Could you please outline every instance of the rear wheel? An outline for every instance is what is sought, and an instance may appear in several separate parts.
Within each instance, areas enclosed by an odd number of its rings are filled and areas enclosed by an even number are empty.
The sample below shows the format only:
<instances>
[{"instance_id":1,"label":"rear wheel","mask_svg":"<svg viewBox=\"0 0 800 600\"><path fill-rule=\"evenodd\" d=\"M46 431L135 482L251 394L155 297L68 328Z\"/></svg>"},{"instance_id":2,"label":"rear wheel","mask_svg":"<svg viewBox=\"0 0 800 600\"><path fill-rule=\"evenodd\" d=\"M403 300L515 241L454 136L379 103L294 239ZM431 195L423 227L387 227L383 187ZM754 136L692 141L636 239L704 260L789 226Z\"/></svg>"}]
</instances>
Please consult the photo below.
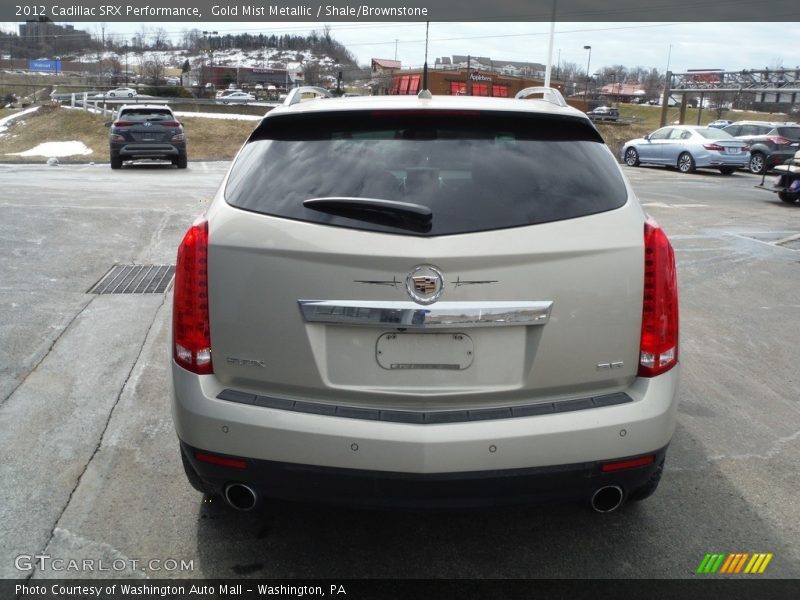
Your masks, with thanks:
<instances>
[{"instance_id":1,"label":"rear wheel","mask_svg":"<svg viewBox=\"0 0 800 600\"><path fill-rule=\"evenodd\" d=\"M748 166L751 173L758 174L763 174L765 171L766 162L765 164L765 156L762 154L757 152L752 154Z\"/></svg>"},{"instance_id":2,"label":"rear wheel","mask_svg":"<svg viewBox=\"0 0 800 600\"><path fill-rule=\"evenodd\" d=\"M634 167L639 166L640 162L638 153L635 148L631 147L625 151L625 162L627 166Z\"/></svg>"},{"instance_id":3,"label":"rear wheel","mask_svg":"<svg viewBox=\"0 0 800 600\"><path fill-rule=\"evenodd\" d=\"M119 156L113 156L113 154L110 158L110 163L111 169L117 170L122 168L122 164L123 162L121 157Z\"/></svg>"},{"instance_id":4,"label":"rear wheel","mask_svg":"<svg viewBox=\"0 0 800 600\"><path fill-rule=\"evenodd\" d=\"M797 194L790 192L782 191L777 193L780 200L787 203L794 204L797 199Z\"/></svg>"},{"instance_id":5,"label":"rear wheel","mask_svg":"<svg viewBox=\"0 0 800 600\"><path fill-rule=\"evenodd\" d=\"M719 170L721 174L726 175L730 175L734 173L735 169L736 168L730 167L721 167Z\"/></svg>"},{"instance_id":6,"label":"rear wheel","mask_svg":"<svg viewBox=\"0 0 800 600\"><path fill-rule=\"evenodd\" d=\"M185 154L180 154L175 160L174 164L176 165L178 169L186 169L187 167L188 162L187 155Z\"/></svg>"},{"instance_id":7,"label":"rear wheel","mask_svg":"<svg viewBox=\"0 0 800 600\"><path fill-rule=\"evenodd\" d=\"M678 158L677 166L680 172L685 173L691 173L695 171L695 162L692 156L687 152L682 152Z\"/></svg>"}]
</instances>

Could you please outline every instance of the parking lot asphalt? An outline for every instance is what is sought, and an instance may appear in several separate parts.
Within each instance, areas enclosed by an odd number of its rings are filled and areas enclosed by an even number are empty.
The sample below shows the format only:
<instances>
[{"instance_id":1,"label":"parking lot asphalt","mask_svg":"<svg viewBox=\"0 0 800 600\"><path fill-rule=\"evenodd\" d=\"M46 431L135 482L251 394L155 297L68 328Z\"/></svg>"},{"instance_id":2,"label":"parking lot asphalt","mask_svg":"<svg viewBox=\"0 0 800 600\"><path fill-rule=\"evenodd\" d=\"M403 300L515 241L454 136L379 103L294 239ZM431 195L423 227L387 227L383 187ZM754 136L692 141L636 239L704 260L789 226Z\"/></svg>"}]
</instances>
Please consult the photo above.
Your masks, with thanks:
<instances>
[{"instance_id":1,"label":"parking lot asphalt","mask_svg":"<svg viewBox=\"0 0 800 600\"><path fill-rule=\"evenodd\" d=\"M726 177L713 172L688 175L656 168L624 169L643 204L671 236L678 260L682 327L682 378L678 424L660 489L651 499L603 516L576 505L504 508L476 511L398 512L276 505L259 512L237 513L194 492L184 479L170 415L168 386L170 294L97 296L86 292L113 264L171 264L183 232L211 197L227 169L227 163L191 163L186 171L157 166L111 171L107 165L0 165L0 434L0 577L291 577L504 578L549 577L691 577L707 552L767 552L775 554L764 577L800 577L800 469L800 378L796 360L800 326L800 208L783 204L772 194L753 188L761 179L745 172ZM125 567L104 572L93 570L20 569L19 557L38 554L66 561L87 559Z\"/></svg>"}]
</instances>

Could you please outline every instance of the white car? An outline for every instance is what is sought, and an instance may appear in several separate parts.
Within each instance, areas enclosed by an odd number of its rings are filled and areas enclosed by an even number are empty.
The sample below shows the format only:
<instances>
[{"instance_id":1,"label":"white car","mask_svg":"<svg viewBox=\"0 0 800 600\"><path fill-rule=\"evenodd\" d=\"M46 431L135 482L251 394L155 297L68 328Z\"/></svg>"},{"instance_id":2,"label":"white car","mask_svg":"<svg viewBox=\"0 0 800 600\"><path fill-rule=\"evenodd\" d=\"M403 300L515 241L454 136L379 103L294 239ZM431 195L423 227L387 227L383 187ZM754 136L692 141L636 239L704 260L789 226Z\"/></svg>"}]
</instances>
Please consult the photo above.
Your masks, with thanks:
<instances>
[{"instance_id":1,"label":"white car","mask_svg":"<svg viewBox=\"0 0 800 600\"><path fill-rule=\"evenodd\" d=\"M137 96L137 90L130 88L118 88L105 92L99 93L94 98L101 98L105 97L116 98L131 98Z\"/></svg>"},{"instance_id":2,"label":"white car","mask_svg":"<svg viewBox=\"0 0 800 600\"><path fill-rule=\"evenodd\" d=\"M245 103L252 102L256 100L255 96L246 92L239 91L235 91L228 94L224 95L217 99L217 103L227 104L240 103Z\"/></svg>"},{"instance_id":3,"label":"white car","mask_svg":"<svg viewBox=\"0 0 800 600\"><path fill-rule=\"evenodd\" d=\"M645 214L623 172L590 119L549 88L531 88L548 99L533 100L460 96L385 96L286 103L268 112L245 143L205 213L190 227L177 253L171 350L172 411L187 477L195 489L222 497L233 509L251 510L268 497L354 505L427 506L478 505L560 499L582 500L601 513L649 496L656 490L676 423L678 378L678 297L674 253L665 232Z\"/></svg>"}]
</instances>

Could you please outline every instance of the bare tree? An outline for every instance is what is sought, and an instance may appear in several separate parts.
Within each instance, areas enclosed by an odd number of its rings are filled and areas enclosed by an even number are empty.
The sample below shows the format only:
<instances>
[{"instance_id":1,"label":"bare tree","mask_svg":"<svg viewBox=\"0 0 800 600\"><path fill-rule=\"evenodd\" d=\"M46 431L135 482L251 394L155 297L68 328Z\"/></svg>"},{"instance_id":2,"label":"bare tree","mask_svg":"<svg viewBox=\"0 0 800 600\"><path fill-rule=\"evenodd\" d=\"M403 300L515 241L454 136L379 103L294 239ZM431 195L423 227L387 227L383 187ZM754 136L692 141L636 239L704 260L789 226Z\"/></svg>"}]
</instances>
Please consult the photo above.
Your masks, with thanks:
<instances>
[{"instance_id":1,"label":"bare tree","mask_svg":"<svg viewBox=\"0 0 800 600\"><path fill-rule=\"evenodd\" d=\"M156 86L164 84L165 64L160 55L151 52L146 58L142 64L142 76L146 83Z\"/></svg>"}]
</instances>

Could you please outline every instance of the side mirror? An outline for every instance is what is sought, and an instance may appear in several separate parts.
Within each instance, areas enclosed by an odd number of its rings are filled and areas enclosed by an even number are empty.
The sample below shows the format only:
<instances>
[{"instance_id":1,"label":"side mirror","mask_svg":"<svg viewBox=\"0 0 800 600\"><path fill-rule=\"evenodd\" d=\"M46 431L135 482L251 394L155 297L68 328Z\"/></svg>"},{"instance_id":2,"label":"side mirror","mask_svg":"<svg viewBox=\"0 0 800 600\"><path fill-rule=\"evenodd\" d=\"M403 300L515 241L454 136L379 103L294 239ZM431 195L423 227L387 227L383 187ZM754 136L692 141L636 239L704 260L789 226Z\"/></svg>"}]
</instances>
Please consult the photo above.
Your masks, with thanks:
<instances>
[{"instance_id":1,"label":"side mirror","mask_svg":"<svg viewBox=\"0 0 800 600\"><path fill-rule=\"evenodd\" d=\"M105 124L104 122L104 127L109 127L114 123L112 122L106 122Z\"/></svg>"},{"instance_id":2,"label":"side mirror","mask_svg":"<svg viewBox=\"0 0 800 600\"><path fill-rule=\"evenodd\" d=\"M649 142L650 138L650 134L645 134L643 138L644 140L648 140Z\"/></svg>"}]
</instances>

